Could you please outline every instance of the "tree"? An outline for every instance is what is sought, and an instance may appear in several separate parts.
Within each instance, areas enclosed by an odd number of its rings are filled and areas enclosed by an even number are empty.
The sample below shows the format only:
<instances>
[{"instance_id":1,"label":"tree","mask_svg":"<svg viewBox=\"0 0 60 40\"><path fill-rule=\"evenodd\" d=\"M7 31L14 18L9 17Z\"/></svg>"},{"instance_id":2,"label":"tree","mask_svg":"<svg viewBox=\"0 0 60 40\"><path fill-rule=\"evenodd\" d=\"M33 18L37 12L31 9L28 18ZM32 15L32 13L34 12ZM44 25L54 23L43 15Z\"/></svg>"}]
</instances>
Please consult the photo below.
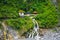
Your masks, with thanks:
<instances>
[{"instance_id":1,"label":"tree","mask_svg":"<svg viewBox=\"0 0 60 40\"><path fill-rule=\"evenodd\" d=\"M44 4L40 7L38 7L40 8L36 10L41 12L39 12L39 13L35 18L39 23L40 27L47 28L51 28L56 27L56 26L58 22L58 15L56 11L56 7L55 6L50 3L52 2L47 3L49 4L42 3ZM40 9L40 10L39 11L39 9Z\"/></svg>"}]
</instances>

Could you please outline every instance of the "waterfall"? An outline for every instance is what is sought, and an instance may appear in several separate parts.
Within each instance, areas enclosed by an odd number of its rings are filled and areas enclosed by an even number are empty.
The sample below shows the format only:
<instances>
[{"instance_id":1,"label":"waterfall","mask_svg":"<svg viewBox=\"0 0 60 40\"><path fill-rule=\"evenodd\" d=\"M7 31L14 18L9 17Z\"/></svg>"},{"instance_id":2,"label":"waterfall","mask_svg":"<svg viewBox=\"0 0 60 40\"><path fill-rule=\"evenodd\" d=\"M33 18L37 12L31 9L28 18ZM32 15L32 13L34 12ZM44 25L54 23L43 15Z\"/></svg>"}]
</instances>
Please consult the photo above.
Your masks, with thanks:
<instances>
[{"instance_id":1,"label":"waterfall","mask_svg":"<svg viewBox=\"0 0 60 40\"><path fill-rule=\"evenodd\" d=\"M33 19L33 23L34 23L34 28L31 34L29 35L29 38L33 38L37 40L40 40L40 36L39 36L39 33L38 30L39 30L39 25L38 24L38 22L35 19ZM35 34L36 34L36 35ZM34 36L35 35L35 36Z\"/></svg>"},{"instance_id":2,"label":"waterfall","mask_svg":"<svg viewBox=\"0 0 60 40\"><path fill-rule=\"evenodd\" d=\"M53 32L51 31L55 29L51 29L47 30L43 35L45 36L39 36L39 31L38 33L39 27L38 23L35 19L31 20L33 21L34 25L33 31L30 33L29 38L29 39L33 38L31 39L38 40L60 40L60 30L57 34L57 32ZM35 36L34 37L34 35L35 35Z\"/></svg>"}]
</instances>

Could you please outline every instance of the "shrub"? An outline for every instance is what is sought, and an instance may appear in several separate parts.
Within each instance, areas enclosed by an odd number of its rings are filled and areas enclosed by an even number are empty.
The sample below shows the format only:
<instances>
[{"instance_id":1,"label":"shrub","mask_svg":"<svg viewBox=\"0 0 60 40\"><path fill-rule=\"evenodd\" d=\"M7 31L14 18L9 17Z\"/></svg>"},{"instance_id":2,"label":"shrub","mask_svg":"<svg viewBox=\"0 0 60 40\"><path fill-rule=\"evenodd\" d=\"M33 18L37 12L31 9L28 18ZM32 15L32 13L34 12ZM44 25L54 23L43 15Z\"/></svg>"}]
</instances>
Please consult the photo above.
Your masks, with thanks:
<instances>
[{"instance_id":1,"label":"shrub","mask_svg":"<svg viewBox=\"0 0 60 40\"><path fill-rule=\"evenodd\" d=\"M33 24L31 19L27 17L24 17L24 18L12 19L6 20L7 25L11 27L16 30L20 30L21 32L21 30L26 31L34 26L33 25Z\"/></svg>"}]
</instances>

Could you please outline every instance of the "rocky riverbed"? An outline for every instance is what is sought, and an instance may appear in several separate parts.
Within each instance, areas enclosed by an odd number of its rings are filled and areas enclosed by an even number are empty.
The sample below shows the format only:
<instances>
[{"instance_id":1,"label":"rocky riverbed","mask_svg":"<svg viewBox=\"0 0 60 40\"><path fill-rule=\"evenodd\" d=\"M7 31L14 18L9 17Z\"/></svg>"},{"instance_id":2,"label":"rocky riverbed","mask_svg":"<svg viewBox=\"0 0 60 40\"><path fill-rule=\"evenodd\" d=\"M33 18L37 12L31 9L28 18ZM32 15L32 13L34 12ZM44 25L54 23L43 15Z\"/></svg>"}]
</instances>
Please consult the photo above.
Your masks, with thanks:
<instances>
[{"instance_id":1,"label":"rocky riverbed","mask_svg":"<svg viewBox=\"0 0 60 40\"><path fill-rule=\"evenodd\" d=\"M53 29L40 29L40 33L39 31L40 35L40 40L60 40L60 28L57 28ZM15 31L13 30L11 30L9 29L10 34L14 37L12 37L13 39L11 40L36 40L31 38L27 38L21 39L23 38L18 38L18 36ZM3 37L2 33L3 33L0 29L0 40L3 40L3 38L2 35ZM15 36L16 34L17 36Z\"/></svg>"}]
</instances>

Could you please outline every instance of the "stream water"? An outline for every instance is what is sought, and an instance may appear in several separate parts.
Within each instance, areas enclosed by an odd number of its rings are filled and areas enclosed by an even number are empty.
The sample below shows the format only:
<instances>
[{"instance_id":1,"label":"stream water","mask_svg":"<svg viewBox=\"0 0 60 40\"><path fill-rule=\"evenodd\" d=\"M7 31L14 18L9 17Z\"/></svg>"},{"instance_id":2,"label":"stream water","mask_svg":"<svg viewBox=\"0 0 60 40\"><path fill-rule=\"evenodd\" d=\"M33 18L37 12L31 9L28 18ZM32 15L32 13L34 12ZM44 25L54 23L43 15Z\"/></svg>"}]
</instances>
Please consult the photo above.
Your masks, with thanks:
<instances>
[{"instance_id":1,"label":"stream water","mask_svg":"<svg viewBox=\"0 0 60 40\"><path fill-rule=\"evenodd\" d=\"M37 21L34 19L33 18L34 28L32 32L29 36L29 38L32 38L38 40L40 39L39 32L38 33L39 27Z\"/></svg>"},{"instance_id":2,"label":"stream water","mask_svg":"<svg viewBox=\"0 0 60 40\"><path fill-rule=\"evenodd\" d=\"M39 27L37 22L34 18L33 20L34 26L33 32L32 30L32 34L31 32L28 38L31 38L35 40L60 40L60 29L59 28L49 29L42 35L44 36L40 36L38 31L39 29ZM56 31L57 32L53 32L52 30ZM34 37L34 35L35 35L35 36Z\"/></svg>"}]
</instances>

